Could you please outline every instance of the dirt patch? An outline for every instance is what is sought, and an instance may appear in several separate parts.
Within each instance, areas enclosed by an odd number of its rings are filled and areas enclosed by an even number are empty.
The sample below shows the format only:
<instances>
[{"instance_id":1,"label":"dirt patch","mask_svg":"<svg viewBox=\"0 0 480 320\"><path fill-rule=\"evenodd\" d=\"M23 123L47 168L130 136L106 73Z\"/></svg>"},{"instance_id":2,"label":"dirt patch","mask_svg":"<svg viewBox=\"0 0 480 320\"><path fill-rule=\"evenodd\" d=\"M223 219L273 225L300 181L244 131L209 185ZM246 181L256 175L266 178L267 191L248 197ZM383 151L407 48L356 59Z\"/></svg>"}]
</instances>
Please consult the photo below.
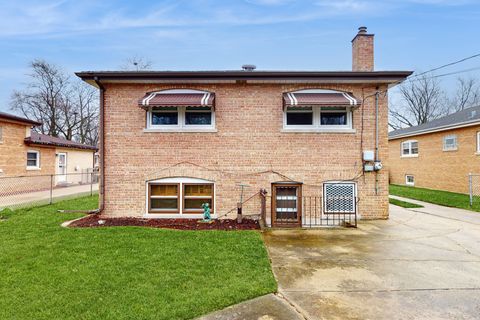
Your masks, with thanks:
<instances>
[{"instance_id":1,"label":"dirt patch","mask_svg":"<svg viewBox=\"0 0 480 320\"><path fill-rule=\"evenodd\" d=\"M260 229L258 221L244 218L240 225L236 220L230 219L224 219L214 220L210 223L206 223L198 222L198 219L157 219L135 218L124 217L120 218L109 218L96 215L89 215L82 219L76 220L69 224L69 227L102 227L125 226L136 226L185 230L253 230Z\"/></svg>"}]
</instances>

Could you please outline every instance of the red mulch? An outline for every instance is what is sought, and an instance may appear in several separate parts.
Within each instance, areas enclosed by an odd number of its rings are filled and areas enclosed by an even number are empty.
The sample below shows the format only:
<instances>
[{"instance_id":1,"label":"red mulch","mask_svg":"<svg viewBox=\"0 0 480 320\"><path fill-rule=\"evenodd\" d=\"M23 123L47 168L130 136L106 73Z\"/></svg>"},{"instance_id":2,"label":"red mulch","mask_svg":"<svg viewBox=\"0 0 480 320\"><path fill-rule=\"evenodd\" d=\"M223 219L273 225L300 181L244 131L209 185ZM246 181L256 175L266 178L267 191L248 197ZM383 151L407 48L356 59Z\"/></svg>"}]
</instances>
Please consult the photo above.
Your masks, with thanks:
<instances>
[{"instance_id":1,"label":"red mulch","mask_svg":"<svg viewBox=\"0 0 480 320\"><path fill-rule=\"evenodd\" d=\"M128 217L116 218L109 218L93 214L83 218L72 222L69 226L72 227L101 227L124 226L136 226L173 229L186 230L251 230L260 229L258 221L244 218L240 225L236 220L230 219L224 219L212 220L212 223L205 223L197 222L201 219L157 219L135 218ZM99 220L104 220L103 224L98 223Z\"/></svg>"}]
</instances>

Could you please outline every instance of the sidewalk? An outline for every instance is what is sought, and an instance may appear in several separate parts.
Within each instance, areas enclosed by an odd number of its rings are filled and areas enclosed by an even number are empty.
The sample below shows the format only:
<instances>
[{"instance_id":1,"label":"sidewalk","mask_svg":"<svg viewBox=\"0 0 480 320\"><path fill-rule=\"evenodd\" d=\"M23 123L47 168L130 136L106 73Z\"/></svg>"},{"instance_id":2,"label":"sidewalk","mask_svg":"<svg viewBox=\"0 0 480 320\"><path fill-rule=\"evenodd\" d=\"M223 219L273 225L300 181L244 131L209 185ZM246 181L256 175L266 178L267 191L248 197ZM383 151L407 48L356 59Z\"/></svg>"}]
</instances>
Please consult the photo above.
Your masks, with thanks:
<instances>
[{"instance_id":1,"label":"sidewalk","mask_svg":"<svg viewBox=\"0 0 480 320\"><path fill-rule=\"evenodd\" d=\"M480 225L480 212L477 212L463 209L438 205L408 198L390 195L389 197L395 199L421 205L425 208L411 208L407 209L415 212L427 214L443 218L450 219L458 220L464 222Z\"/></svg>"},{"instance_id":2,"label":"sidewalk","mask_svg":"<svg viewBox=\"0 0 480 320\"><path fill-rule=\"evenodd\" d=\"M15 195L7 196L0 196L0 210L6 207L15 208L26 206L29 204L44 204L49 203L51 194L50 195L50 190L45 190L43 191L32 192L26 193L20 193ZM91 185L89 184L64 187L58 187L52 190L52 197L54 201L63 198L70 197L75 195L88 194L92 191L95 193L98 191L98 183Z\"/></svg>"}]
</instances>

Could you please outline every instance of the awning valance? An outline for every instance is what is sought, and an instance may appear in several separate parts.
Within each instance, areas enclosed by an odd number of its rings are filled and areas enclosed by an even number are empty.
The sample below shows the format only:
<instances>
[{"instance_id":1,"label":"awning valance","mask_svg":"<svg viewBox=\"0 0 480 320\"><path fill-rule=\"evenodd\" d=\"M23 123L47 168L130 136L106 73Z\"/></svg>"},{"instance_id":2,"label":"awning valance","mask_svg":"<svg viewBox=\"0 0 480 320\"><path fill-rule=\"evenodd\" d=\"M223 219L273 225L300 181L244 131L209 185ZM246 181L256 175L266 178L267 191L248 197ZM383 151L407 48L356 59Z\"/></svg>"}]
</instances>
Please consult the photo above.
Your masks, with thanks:
<instances>
[{"instance_id":1,"label":"awning valance","mask_svg":"<svg viewBox=\"0 0 480 320\"><path fill-rule=\"evenodd\" d=\"M163 90L165 91L148 92L143 98L139 100L139 106L143 107L147 107L151 106L155 107L170 106L178 106L201 107L214 107L215 94L210 92L199 91L193 90Z\"/></svg>"},{"instance_id":2,"label":"awning valance","mask_svg":"<svg viewBox=\"0 0 480 320\"><path fill-rule=\"evenodd\" d=\"M284 105L290 107L320 106L333 106L352 107L359 106L360 102L350 93L342 92L324 92L320 93L314 92L291 92L289 93L284 93L283 95Z\"/></svg>"}]
</instances>

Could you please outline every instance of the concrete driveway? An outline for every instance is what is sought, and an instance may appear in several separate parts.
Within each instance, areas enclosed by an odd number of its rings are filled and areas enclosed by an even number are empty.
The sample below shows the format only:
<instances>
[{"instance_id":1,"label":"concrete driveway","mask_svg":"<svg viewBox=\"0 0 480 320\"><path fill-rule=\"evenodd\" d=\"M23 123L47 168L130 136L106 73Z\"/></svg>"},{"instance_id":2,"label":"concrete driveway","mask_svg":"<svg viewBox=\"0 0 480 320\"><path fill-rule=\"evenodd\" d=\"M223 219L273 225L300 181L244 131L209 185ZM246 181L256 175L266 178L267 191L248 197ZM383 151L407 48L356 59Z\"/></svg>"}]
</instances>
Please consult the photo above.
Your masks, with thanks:
<instances>
[{"instance_id":1,"label":"concrete driveway","mask_svg":"<svg viewBox=\"0 0 480 320\"><path fill-rule=\"evenodd\" d=\"M272 262L274 272L279 284L279 292L308 319L480 319L480 213L425 204L425 208L407 209L391 206L389 221L362 221L357 229L285 230L267 231L264 236Z\"/></svg>"}]
</instances>

